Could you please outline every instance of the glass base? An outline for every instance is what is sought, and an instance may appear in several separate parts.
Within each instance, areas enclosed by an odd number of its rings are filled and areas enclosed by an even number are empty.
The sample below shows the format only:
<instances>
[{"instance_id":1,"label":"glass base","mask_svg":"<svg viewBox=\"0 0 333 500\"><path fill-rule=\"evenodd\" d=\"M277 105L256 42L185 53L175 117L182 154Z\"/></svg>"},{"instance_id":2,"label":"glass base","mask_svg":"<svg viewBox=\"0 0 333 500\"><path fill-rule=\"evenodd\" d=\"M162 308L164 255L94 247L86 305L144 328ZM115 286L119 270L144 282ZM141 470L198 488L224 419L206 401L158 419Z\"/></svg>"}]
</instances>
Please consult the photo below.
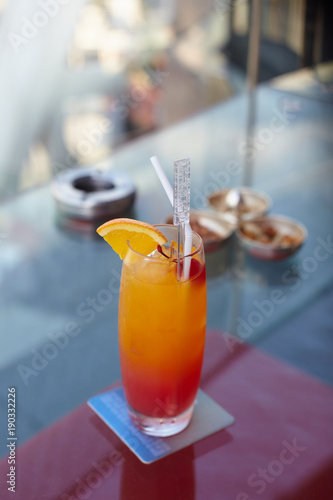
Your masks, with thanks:
<instances>
[{"instance_id":1,"label":"glass base","mask_svg":"<svg viewBox=\"0 0 333 500\"><path fill-rule=\"evenodd\" d=\"M190 408L183 413L181 415L169 418L158 418L150 417L140 414L128 405L128 410L132 423L142 432L148 435L158 437L166 437L182 432L189 424L193 413L194 403Z\"/></svg>"}]
</instances>

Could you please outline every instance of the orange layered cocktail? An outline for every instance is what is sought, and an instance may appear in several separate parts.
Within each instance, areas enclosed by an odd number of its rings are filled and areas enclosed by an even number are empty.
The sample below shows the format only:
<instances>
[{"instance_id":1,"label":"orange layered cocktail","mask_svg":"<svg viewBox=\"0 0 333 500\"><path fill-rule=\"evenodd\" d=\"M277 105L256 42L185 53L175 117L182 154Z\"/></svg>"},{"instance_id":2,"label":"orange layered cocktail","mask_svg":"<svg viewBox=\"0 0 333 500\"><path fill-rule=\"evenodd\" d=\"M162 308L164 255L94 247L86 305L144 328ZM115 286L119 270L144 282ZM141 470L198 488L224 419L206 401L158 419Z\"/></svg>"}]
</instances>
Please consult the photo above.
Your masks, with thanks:
<instances>
[{"instance_id":1,"label":"orange layered cocktail","mask_svg":"<svg viewBox=\"0 0 333 500\"><path fill-rule=\"evenodd\" d=\"M173 242L177 241L177 227L164 225L155 227L164 235L166 241L148 255L138 252L128 243L128 249L124 254L119 304L119 343L122 380L130 414L135 424L144 432L154 435L170 435L181 431L190 421L199 384L204 350L206 322L206 281L203 245L200 236L193 232L192 254L177 262L177 250ZM184 275L186 259L188 263L187 277Z\"/></svg>"}]
</instances>

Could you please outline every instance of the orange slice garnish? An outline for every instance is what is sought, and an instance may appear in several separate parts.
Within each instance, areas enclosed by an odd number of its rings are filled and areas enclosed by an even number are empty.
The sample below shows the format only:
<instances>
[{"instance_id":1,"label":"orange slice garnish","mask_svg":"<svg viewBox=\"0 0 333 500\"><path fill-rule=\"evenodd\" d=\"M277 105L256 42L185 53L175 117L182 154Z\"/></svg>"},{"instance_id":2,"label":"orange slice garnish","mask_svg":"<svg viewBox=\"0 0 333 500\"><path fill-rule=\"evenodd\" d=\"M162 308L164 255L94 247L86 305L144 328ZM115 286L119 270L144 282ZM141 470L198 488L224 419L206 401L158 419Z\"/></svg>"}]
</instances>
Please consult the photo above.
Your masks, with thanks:
<instances>
[{"instance_id":1,"label":"orange slice garnish","mask_svg":"<svg viewBox=\"0 0 333 500\"><path fill-rule=\"evenodd\" d=\"M105 240L122 259L125 257L129 248L128 243L134 251L146 256L156 249L158 244L162 245L167 242L167 238L158 229L151 225L144 222L124 218L110 220L97 228L97 233L105 239Z\"/></svg>"}]
</instances>

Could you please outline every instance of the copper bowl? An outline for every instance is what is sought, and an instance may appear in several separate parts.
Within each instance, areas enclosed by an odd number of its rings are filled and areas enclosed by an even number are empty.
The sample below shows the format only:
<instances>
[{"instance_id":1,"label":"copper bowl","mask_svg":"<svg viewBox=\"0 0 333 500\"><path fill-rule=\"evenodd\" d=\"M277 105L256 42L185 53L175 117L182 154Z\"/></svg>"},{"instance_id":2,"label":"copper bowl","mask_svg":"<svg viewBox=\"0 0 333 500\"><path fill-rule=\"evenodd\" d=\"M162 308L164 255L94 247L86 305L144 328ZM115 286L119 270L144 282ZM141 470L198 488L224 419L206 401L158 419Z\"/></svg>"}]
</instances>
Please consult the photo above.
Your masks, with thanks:
<instances>
[{"instance_id":1,"label":"copper bowl","mask_svg":"<svg viewBox=\"0 0 333 500\"><path fill-rule=\"evenodd\" d=\"M276 215L258 217L249 221L242 221L237 229L236 234L241 246L252 256L259 259L271 261L276 261L285 259L296 253L303 244L307 237L307 230L300 222L288 217Z\"/></svg>"},{"instance_id":2,"label":"copper bowl","mask_svg":"<svg viewBox=\"0 0 333 500\"><path fill-rule=\"evenodd\" d=\"M238 187L236 188L232 188L220 190L212 193L208 198L208 202L209 206L231 224L237 225L240 220L248 220L266 214L271 205L271 199L265 194L259 191L246 187ZM238 194L239 198L239 202L235 205L232 201L232 194Z\"/></svg>"}]
</instances>

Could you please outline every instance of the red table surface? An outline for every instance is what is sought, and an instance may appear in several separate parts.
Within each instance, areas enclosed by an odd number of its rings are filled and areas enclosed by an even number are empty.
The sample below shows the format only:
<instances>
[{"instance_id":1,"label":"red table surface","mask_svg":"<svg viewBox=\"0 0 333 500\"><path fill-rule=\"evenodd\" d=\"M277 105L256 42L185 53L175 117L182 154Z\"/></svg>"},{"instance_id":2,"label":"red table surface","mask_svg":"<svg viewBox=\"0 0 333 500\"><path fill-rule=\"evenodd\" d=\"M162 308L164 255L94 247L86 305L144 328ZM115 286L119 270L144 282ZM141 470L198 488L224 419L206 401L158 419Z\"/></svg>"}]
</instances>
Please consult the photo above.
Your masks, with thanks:
<instances>
[{"instance_id":1,"label":"red table surface","mask_svg":"<svg viewBox=\"0 0 333 500\"><path fill-rule=\"evenodd\" d=\"M17 449L16 478L16 494L9 492L6 483L9 467L6 456L0 464L1 478L1 497L19 500L80 499L109 500L223 500L275 499L284 500L333 500L333 391L318 381L255 348L240 344L230 344L229 336L220 332L208 332L201 388L235 417L235 425L150 465L143 465L108 427L85 404Z\"/></svg>"}]
</instances>

